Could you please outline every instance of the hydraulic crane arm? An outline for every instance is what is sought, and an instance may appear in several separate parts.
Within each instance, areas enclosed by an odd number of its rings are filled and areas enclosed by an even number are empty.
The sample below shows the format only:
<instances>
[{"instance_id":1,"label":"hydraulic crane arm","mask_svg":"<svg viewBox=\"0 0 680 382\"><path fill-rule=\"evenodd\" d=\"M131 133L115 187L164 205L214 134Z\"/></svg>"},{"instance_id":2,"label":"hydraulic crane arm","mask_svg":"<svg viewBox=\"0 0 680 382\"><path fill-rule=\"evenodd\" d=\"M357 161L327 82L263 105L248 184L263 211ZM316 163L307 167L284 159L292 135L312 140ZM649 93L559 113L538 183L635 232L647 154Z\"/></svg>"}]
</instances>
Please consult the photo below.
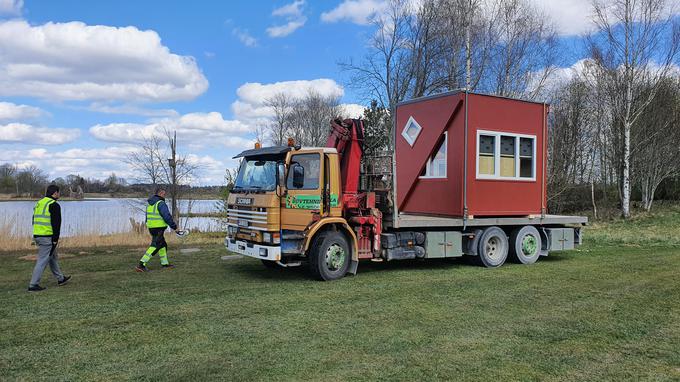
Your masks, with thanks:
<instances>
[{"instance_id":1,"label":"hydraulic crane arm","mask_svg":"<svg viewBox=\"0 0 680 382\"><path fill-rule=\"evenodd\" d=\"M342 185L343 194L358 194L361 161L363 154L364 128L363 121L358 119L347 119L343 120L338 119L331 121L331 131L325 147L335 148L339 154Z\"/></svg>"}]
</instances>

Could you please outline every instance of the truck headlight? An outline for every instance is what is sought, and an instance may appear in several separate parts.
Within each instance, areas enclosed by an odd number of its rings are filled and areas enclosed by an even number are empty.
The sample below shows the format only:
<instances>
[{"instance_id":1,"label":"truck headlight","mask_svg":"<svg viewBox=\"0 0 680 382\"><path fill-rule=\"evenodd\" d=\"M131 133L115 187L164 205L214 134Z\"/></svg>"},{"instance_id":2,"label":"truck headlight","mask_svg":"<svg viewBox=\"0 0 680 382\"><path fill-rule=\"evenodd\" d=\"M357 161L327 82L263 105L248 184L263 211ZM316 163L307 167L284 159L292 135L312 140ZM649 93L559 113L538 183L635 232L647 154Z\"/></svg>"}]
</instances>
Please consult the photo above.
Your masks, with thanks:
<instances>
[{"instance_id":1,"label":"truck headlight","mask_svg":"<svg viewBox=\"0 0 680 382\"><path fill-rule=\"evenodd\" d=\"M272 236L271 233L266 232L264 233L263 234L263 241L267 243L271 243Z\"/></svg>"},{"instance_id":2,"label":"truck headlight","mask_svg":"<svg viewBox=\"0 0 680 382\"><path fill-rule=\"evenodd\" d=\"M268 249L266 248L260 248L259 251L259 255L262 257L267 257L268 255Z\"/></svg>"},{"instance_id":3,"label":"truck headlight","mask_svg":"<svg viewBox=\"0 0 680 382\"><path fill-rule=\"evenodd\" d=\"M228 235L231 236L235 236L238 230L238 228L233 226L228 226Z\"/></svg>"}]
</instances>

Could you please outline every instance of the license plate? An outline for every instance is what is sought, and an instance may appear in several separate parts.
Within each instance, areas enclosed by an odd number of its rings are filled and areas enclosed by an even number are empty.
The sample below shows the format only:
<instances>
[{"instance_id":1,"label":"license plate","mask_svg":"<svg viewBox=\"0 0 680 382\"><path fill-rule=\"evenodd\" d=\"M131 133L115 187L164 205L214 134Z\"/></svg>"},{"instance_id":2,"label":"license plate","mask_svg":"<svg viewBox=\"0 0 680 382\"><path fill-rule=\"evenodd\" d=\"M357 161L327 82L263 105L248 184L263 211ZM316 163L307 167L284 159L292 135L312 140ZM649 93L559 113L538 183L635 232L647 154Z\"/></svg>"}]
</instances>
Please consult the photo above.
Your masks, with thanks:
<instances>
[{"instance_id":1,"label":"license plate","mask_svg":"<svg viewBox=\"0 0 680 382\"><path fill-rule=\"evenodd\" d=\"M252 205L253 201L253 199L251 198L237 198L236 201L237 204L242 205Z\"/></svg>"},{"instance_id":2,"label":"license plate","mask_svg":"<svg viewBox=\"0 0 680 382\"><path fill-rule=\"evenodd\" d=\"M249 224L248 220L242 219L238 219L238 226L241 227L248 227L249 225Z\"/></svg>"}]
</instances>

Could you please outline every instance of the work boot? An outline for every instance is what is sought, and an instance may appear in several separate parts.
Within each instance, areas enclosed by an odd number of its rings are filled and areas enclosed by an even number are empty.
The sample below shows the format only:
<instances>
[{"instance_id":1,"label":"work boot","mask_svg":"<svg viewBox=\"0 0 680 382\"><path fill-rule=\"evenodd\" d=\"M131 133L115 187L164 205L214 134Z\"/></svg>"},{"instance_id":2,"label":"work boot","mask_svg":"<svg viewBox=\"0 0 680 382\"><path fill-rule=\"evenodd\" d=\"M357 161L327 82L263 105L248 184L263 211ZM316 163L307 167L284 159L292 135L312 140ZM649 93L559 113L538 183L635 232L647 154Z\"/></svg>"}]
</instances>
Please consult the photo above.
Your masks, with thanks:
<instances>
[{"instance_id":1,"label":"work boot","mask_svg":"<svg viewBox=\"0 0 680 382\"><path fill-rule=\"evenodd\" d=\"M136 266L135 271L138 272L150 272L150 270L145 266L146 265L140 264Z\"/></svg>"},{"instance_id":2,"label":"work boot","mask_svg":"<svg viewBox=\"0 0 680 382\"><path fill-rule=\"evenodd\" d=\"M71 276L64 276L64 278L60 281L58 281L58 286L61 286L66 284L71 278Z\"/></svg>"},{"instance_id":3,"label":"work boot","mask_svg":"<svg viewBox=\"0 0 680 382\"><path fill-rule=\"evenodd\" d=\"M46 289L45 287L41 287L40 285L31 285L33 286L29 286L28 289L29 292L33 292L42 291Z\"/></svg>"},{"instance_id":4,"label":"work boot","mask_svg":"<svg viewBox=\"0 0 680 382\"><path fill-rule=\"evenodd\" d=\"M175 268L175 265L171 264L166 264L162 265L162 268L165 269L171 269Z\"/></svg>"}]
</instances>

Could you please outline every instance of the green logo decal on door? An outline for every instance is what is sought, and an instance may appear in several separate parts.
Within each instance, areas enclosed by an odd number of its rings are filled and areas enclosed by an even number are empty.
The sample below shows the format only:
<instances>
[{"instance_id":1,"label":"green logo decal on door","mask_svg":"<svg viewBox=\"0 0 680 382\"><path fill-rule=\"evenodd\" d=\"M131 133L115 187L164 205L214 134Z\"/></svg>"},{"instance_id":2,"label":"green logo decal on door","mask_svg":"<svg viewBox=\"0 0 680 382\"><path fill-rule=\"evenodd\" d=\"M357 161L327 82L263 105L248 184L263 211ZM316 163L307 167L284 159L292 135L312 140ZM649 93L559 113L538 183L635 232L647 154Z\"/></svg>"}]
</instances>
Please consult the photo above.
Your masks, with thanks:
<instances>
[{"instance_id":1,"label":"green logo decal on door","mask_svg":"<svg viewBox=\"0 0 680 382\"><path fill-rule=\"evenodd\" d=\"M288 195L286 198L286 208L297 209L305 209L316 210L320 209L320 205L321 199L320 195ZM339 205L338 200L338 194L331 194L331 207L336 207Z\"/></svg>"}]
</instances>

